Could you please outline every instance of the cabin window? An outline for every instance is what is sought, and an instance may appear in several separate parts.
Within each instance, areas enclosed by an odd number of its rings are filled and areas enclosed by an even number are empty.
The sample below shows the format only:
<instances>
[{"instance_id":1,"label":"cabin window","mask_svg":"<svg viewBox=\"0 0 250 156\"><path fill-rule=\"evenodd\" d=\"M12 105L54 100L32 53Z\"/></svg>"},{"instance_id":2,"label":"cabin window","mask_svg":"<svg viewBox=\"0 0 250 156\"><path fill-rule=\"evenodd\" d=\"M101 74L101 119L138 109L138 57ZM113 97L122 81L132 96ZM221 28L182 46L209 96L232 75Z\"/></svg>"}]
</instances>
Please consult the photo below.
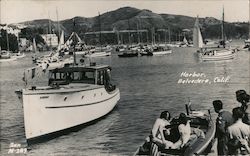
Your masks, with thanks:
<instances>
[{"instance_id":1,"label":"cabin window","mask_svg":"<svg viewBox=\"0 0 250 156\"><path fill-rule=\"evenodd\" d=\"M97 84L100 85L104 85L104 71L98 71L97 80Z\"/></svg>"},{"instance_id":2,"label":"cabin window","mask_svg":"<svg viewBox=\"0 0 250 156\"><path fill-rule=\"evenodd\" d=\"M74 82L78 82L85 83L94 84L95 82L95 75L93 71L85 71L81 72L75 72L74 75L74 80L77 80Z\"/></svg>"},{"instance_id":3,"label":"cabin window","mask_svg":"<svg viewBox=\"0 0 250 156\"><path fill-rule=\"evenodd\" d=\"M74 80L81 80L80 75L80 73L78 72L74 72L73 74Z\"/></svg>"}]
</instances>

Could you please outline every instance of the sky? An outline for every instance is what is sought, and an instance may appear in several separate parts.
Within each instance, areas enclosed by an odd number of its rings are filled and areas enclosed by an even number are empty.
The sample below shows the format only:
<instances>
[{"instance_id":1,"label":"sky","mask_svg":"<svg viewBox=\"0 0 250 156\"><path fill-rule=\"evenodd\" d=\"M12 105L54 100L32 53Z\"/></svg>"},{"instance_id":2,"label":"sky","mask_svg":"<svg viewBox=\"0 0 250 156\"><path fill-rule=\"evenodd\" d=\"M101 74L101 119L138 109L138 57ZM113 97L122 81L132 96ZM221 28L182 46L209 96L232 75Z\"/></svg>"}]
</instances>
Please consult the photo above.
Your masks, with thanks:
<instances>
[{"instance_id":1,"label":"sky","mask_svg":"<svg viewBox=\"0 0 250 156\"><path fill-rule=\"evenodd\" d=\"M6 24L22 22L37 19L47 19L49 18L53 20L62 20L72 18L76 16L89 17L93 17L98 15L98 12L103 13L127 6L134 7L140 9L147 9L152 11L156 13L161 13L183 15L195 17L198 15L200 17L214 17L218 19L222 19L222 10L224 5L225 21L234 22L249 22L249 0L128 0L61 0L0 0L0 24Z\"/></svg>"}]
</instances>

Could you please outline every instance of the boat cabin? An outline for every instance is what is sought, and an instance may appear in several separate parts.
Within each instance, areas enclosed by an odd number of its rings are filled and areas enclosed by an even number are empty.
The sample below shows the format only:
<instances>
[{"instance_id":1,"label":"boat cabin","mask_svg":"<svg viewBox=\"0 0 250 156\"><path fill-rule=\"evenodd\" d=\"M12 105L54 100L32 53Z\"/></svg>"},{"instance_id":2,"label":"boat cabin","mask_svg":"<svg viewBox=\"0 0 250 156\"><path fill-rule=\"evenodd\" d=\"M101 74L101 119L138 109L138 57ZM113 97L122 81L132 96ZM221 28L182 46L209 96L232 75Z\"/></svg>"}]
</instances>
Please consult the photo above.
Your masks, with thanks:
<instances>
[{"instance_id":1,"label":"boat cabin","mask_svg":"<svg viewBox=\"0 0 250 156\"><path fill-rule=\"evenodd\" d=\"M91 66L70 66L61 68L57 68L49 71L49 80L48 84L51 86L60 85L67 85L71 83L80 83L98 85L104 85L106 89L110 90L114 90L116 86L114 86L110 83L111 77L110 73L111 69L109 66L105 65L93 65Z\"/></svg>"}]
</instances>

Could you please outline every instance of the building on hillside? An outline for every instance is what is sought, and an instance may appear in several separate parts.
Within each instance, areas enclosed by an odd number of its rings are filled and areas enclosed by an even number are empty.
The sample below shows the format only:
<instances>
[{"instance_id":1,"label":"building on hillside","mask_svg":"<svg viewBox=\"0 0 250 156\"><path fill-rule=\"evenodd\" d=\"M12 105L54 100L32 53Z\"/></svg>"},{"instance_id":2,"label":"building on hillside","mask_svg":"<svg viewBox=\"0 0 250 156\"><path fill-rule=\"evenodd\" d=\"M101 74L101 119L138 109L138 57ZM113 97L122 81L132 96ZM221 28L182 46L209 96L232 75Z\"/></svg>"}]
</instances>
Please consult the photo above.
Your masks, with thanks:
<instances>
[{"instance_id":1,"label":"building on hillside","mask_svg":"<svg viewBox=\"0 0 250 156\"><path fill-rule=\"evenodd\" d=\"M58 36L57 38L56 34L42 34L41 36L44 40L46 44L50 47L54 48L58 46Z\"/></svg>"},{"instance_id":2,"label":"building on hillside","mask_svg":"<svg viewBox=\"0 0 250 156\"><path fill-rule=\"evenodd\" d=\"M17 38L18 36L18 34L22 31L18 28L13 27L6 25L0 25L0 30L2 30L2 29L7 31L8 34L14 34Z\"/></svg>"}]
</instances>

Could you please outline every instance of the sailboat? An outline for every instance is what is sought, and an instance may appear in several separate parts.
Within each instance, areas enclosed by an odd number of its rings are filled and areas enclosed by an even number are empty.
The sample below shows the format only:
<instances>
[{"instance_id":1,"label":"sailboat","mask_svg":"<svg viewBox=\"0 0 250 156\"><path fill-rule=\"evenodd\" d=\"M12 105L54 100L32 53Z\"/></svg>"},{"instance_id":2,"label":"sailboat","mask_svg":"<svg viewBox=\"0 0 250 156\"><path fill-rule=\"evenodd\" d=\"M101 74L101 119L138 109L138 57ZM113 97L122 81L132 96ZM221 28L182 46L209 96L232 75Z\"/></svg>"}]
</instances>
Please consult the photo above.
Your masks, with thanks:
<instances>
[{"instance_id":1,"label":"sailboat","mask_svg":"<svg viewBox=\"0 0 250 156\"><path fill-rule=\"evenodd\" d=\"M56 51L59 52L64 48L64 43L65 45L64 40L64 31L62 31L59 41L59 43Z\"/></svg>"},{"instance_id":2,"label":"sailboat","mask_svg":"<svg viewBox=\"0 0 250 156\"><path fill-rule=\"evenodd\" d=\"M37 63L42 60L40 59L42 58L38 58L37 54L38 52L36 44L36 41L34 37L33 39L32 46L32 50L34 54L33 53L32 59L33 63Z\"/></svg>"},{"instance_id":3,"label":"sailboat","mask_svg":"<svg viewBox=\"0 0 250 156\"><path fill-rule=\"evenodd\" d=\"M7 46L7 50L1 50L1 47L0 50L0 62L7 62L16 60L18 58L16 58L12 56L11 56L9 48L9 42L8 33L6 29L6 34Z\"/></svg>"},{"instance_id":4,"label":"sailboat","mask_svg":"<svg viewBox=\"0 0 250 156\"><path fill-rule=\"evenodd\" d=\"M100 46L102 47L98 48L95 48L95 50L91 51L85 55L83 56L85 57L89 57L87 58L92 57L100 57L111 56L111 51L109 47L103 48L102 45L102 40L101 36L102 32L101 23L101 17L99 12L99 23L100 31L99 38Z\"/></svg>"},{"instance_id":5,"label":"sailboat","mask_svg":"<svg viewBox=\"0 0 250 156\"><path fill-rule=\"evenodd\" d=\"M155 43L155 30L153 27L152 32L152 44L150 48L149 49L149 50L152 54L152 56L164 55L172 53L172 50L165 44L162 46L158 44Z\"/></svg>"},{"instance_id":6,"label":"sailboat","mask_svg":"<svg viewBox=\"0 0 250 156\"><path fill-rule=\"evenodd\" d=\"M187 47L189 45L187 40L184 34L183 40L180 44L179 47Z\"/></svg>"},{"instance_id":7,"label":"sailboat","mask_svg":"<svg viewBox=\"0 0 250 156\"><path fill-rule=\"evenodd\" d=\"M205 48L203 51L202 56L201 54L201 59L204 61L215 61L224 60L233 59L235 55L235 49L227 48L225 48L226 44L225 43L224 24L224 8L223 6L222 23L221 28L222 36L222 40L220 41L220 45L217 47L219 48L209 48L211 49ZM224 47L220 48L219 46L221 45Z\"/></svg>"},{"instance_id":8,"label":"sailboat","mask_svg":"<svg viewBox=\"0 0 250 156\"><path fill-rule=\"evenodd\" d=\"M195 21L195 24L193 30L193 47L198 48L202 48L203 46L203 40L200 29L199 24L199 20L198 15Z\"/></svg>"}]
</instances>

